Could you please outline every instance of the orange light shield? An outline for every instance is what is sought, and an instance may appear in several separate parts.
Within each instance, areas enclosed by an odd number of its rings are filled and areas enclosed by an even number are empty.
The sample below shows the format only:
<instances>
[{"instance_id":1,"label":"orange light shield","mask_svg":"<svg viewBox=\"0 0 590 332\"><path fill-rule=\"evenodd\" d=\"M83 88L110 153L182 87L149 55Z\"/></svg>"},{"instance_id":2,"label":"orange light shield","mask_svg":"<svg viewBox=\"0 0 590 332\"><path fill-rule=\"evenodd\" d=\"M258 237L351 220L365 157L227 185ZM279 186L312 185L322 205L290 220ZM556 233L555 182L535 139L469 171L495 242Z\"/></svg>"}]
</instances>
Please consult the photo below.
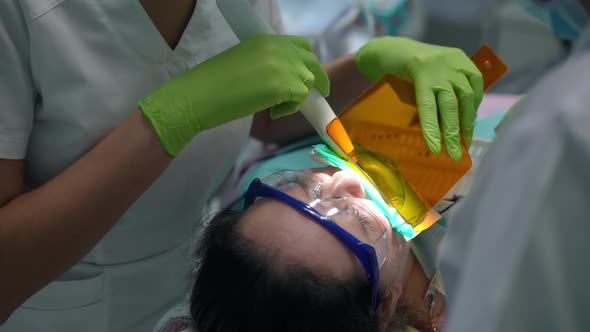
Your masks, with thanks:
<instances>
[{"instance_id":1,"label":"orange light shield","mask_svg":"<svg viewBox=\"0 0 590 332\"><path fill-rule=\"evenodd\" d=\"M424 142L418 114L414 87L412 83L395 75L388 74L361 96L346 110L326 128L329 136L338 144L343 127L353 143L355 150L350 156L371 179L385 197L398 211L403 218L418 232L423 231L439 220L440 216L433 208L471 168L471 159L462 139L462 159L457 162L452 160L443 148L441 155L436 155L429 150ZM471 58L484 76L484 90L488 89L507 71L507 67L491 48L484 46ZM341 148L346 152L351 150L349 146Z\"/></svg>"}]
</instances>

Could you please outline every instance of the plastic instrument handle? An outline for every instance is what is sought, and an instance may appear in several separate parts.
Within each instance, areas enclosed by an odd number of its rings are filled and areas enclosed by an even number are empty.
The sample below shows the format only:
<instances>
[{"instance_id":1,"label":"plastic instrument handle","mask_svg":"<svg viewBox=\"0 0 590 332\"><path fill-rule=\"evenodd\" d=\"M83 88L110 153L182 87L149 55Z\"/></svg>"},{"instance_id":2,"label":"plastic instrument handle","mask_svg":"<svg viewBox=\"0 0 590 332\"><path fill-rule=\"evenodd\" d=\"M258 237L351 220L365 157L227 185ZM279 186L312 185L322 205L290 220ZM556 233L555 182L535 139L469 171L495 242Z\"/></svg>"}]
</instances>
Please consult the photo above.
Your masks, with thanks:
<instances>
[{"instance_id":1,"label":"plastic instrument handle","mask_svg":"<svg viewBox=\"0 0 590 332\"><path fill-rule=\"evenodd\" d=\"M273 29L260 18L247 0L217 0L217 6L229 25L240 41L242 41L257 33L265 33L274 34ZM326 129L328 125L336 116L333 110L323 96L314 88L312 88L300 111L326 144L341 157L347 158L346 155L327 133Z\"/></svg>"}]
</instances>

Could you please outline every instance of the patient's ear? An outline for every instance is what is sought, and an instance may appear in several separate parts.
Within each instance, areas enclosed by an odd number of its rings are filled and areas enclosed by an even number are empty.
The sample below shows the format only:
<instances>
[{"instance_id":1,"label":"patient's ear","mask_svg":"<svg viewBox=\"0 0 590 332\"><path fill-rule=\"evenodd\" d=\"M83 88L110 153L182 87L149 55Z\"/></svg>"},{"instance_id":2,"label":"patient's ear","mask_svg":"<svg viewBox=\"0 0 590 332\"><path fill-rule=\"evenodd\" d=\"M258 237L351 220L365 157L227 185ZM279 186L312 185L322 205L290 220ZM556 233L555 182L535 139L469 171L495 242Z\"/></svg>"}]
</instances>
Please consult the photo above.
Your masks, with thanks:
<instances>
[{"instance_id":1,"label":"patient's ear","mask_svg":"<svg viewBox=\"0 0 590 332\"><path fill-rule=\"evenodd\" d=\"M390 287L385 294L384 298L377 310L379 317L379 325L380 331L384 332L391 321L395 312L396 307L397 303L401 296L402 290L401 284L397 284Z\"/></svg>"}]
</instances>

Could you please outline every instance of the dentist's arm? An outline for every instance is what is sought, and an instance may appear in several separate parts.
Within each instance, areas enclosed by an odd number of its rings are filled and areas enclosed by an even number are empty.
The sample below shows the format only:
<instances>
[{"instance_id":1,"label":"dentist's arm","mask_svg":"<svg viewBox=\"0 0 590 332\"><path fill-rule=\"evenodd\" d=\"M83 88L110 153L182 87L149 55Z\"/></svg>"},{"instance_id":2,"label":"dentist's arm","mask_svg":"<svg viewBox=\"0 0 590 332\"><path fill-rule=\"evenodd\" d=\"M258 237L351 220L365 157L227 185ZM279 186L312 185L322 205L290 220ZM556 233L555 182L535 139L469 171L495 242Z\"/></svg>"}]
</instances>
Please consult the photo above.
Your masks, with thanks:
<instances>
[{"instance_id":1,"label":"dentist's arm","mask_svg":"<svg viewBox=\"0 0 590 332\"><path fill-rule=\"evenodd\" d=\"M24 160L0 160L0 324L25 300L76 263L98 242L129 207L155 181L171 162L193 138L197 139L200 132L272 107L278 116L296 112L313 86L324 95L328 94L330 81L307 41L298 37L271 35L257 35L209 59L163 85L140 102L140 108L84 156L44 185L29 192L24 193ZM10 51L18 48L14 47L0 53L0 63L21 64L25 57ZM14 91L14 83L0 78L0 89L9 97ZM9 35L10 29L5 33L0 19L0 35ZM11 130L3 130L0 134L8 136ZM24 67L15 65L2 68ZM15 77L27 75L19 72Z\"/></svg>"},{"instance_id":2,"label":"dentist's arm","mask_svg":"<svg viewBox=\"0 0 590 332\"><path fill-rule=\"evenodd\" d=\"M120 126L88 153L70 167L44 185L28 193L24 193L24 161L0 159L0 249L0 317L0 325L26 299L77 262L101 239L115 222L166 168L173 159L164 149L151 125L138 109Z\"/></svg>"}]
</instances>

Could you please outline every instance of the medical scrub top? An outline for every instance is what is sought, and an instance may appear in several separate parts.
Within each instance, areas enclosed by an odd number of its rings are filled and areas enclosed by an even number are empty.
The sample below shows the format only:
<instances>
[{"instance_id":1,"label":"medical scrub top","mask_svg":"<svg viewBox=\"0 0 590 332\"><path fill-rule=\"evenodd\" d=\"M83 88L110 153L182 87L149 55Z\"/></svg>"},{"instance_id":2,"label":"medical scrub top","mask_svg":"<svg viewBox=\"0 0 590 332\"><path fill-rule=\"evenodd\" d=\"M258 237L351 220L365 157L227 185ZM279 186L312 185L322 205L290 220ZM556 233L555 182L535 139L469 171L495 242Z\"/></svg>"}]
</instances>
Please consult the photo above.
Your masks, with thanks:
<instances>
[{"instance_id":1,"label":"medical scrub top","mask_svg":"<svg viewBox=\"0 0 590 332\"><path fill-rule=\"evenodd\" d=\"M41 186L78 160L137 109L137 100L171 79L235 44L237 40L217 8L214 0L198 0L189 22L176 48L169 47L137 0L7 0L0 3L0 158L26 160L25 186L29 191ZM1 327L0 331L148 331L169 305L186 293L185 285L190 268L180 247L186 242L210 195L233 165L248 135L252 118L247 117L197 135L157 181L132 205L111 230L80 263L32 297ZM280 18L275 0L250 0L260 15L280 32ZM169 287L162 286L161 280L168 280Z\"/></svg>"},{"instance_id":2,"label":"medical scrub top","mask_svg":"<svg viewBox=\"0 0 590 332\"><path fill-rule=\"evenodd\" d=\"M550 73L532 89L524 101L517 106L499 129L496 141L483 160L470 194L450 216L453 220L441 249L441 270L451 308L447 327L449 331L515 332L520 331L588 331L590 324L590 289L587 284L590 270L588 263L590 225L588 215L588 203L590 196L590 87L590 25L575 46L571 58Z\"/></svg>"}]
</instances>

